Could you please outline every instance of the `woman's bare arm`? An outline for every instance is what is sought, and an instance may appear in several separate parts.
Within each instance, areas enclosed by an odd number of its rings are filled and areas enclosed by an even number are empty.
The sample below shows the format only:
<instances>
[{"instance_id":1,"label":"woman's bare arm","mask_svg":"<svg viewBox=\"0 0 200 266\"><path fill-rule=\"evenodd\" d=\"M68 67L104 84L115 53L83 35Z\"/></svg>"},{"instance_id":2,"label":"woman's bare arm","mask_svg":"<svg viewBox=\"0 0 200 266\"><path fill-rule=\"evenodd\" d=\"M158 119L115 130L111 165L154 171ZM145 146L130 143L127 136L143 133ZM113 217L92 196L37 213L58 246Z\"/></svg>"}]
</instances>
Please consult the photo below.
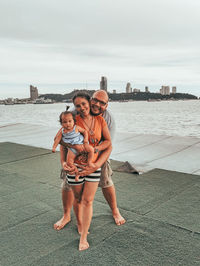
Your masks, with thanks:
<instances>
[{"instance_id":1,"label":"woman's bare arm","mask_svg":"<svg viewBox=\"0 0 200 266\"><path fill-rule=\"evenodd\" d=\"M82 127L76 126L78 130L82 135L83 133L84 139L84 143L88 143L88 132L84 129Z\"/></svg>"}]
</instances>

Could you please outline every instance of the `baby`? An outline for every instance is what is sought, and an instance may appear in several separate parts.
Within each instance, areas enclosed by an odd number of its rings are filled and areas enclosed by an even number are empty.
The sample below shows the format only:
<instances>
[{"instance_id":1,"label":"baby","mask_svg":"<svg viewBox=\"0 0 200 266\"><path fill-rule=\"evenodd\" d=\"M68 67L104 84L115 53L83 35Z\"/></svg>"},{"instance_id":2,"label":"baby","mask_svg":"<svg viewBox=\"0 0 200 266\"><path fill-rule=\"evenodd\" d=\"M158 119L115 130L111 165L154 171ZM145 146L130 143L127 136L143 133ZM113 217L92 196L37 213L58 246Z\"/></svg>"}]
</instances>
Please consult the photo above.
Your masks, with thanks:
<instances>
[{"instance_id":1,"label":"baby","mask_svg":"<svg viewBox=\"0 0 200 266\"><path fill-rule=\"evenodd\" d=\"M66 165L70 166L74 170L76 174L75 181L79 180L78 170L76 166L74 164L74 160L77 155L81 153L87 153L88 155L87 164L91 167L93 167L92 158L93 160L94 152L94 148L88 144L88 135L87 131L80 127L76 125L75 124L75 119L73 113L68 111L66 111L61 113L59 119L62 126L62 127L55 136L52 152L55 152L57 147L61 140L65 143L67 144L71 144L70 148L68 148L67 157L66 161L63 165L64 168Z\"/></svg>"}]
</instances>

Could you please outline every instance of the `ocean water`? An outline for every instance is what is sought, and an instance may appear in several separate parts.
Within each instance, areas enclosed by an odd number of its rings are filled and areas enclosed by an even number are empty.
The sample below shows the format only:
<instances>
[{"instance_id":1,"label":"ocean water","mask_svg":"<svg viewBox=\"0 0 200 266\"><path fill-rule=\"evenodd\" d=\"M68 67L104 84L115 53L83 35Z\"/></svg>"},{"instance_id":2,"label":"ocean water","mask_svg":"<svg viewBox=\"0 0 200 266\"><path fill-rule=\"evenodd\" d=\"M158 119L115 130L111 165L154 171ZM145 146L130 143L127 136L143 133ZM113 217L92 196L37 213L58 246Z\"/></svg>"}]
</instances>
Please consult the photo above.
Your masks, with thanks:
<instances>
[{"instance_id":1,"label":"ocean water","mask_svg":"<svg viewBox=\"0 0 200 266\"><path fill-rule=\"evenodd\" d=\"M109 109L115 118L118 132L131 132L139 134L154 134L159 135L182 136L191 136L200 137L200 100L190 100L186 101L168 101L150 102L144 101L122 102L109 102ZM0 127L7 124L18 123L35 124L50 127L59 127L59 121L58 123L59 114L66 109L66 103L57 103L55 104L37 104L15 105L0 105ZM69 105L73 107L73 104Z\"/></svg>"}]
</instances>

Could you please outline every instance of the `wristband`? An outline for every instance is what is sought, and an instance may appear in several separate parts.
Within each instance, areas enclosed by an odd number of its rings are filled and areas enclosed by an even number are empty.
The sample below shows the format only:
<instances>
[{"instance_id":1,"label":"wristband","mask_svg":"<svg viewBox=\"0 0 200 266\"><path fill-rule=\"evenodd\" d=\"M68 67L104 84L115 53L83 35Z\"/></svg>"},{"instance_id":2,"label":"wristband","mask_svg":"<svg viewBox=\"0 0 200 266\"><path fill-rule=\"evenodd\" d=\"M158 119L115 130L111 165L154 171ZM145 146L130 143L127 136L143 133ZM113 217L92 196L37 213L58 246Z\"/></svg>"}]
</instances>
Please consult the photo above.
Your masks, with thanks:
<instances>
[{"instance_id":1,"label":"wristband","mask_svg":"<svg viewBox=\"0 0 200 266\"><path fill-rule=\"evenodd\" d=\"M98 153L100 151L96 148L94 148L94 153Z\"/></svg>"}]
</instances>

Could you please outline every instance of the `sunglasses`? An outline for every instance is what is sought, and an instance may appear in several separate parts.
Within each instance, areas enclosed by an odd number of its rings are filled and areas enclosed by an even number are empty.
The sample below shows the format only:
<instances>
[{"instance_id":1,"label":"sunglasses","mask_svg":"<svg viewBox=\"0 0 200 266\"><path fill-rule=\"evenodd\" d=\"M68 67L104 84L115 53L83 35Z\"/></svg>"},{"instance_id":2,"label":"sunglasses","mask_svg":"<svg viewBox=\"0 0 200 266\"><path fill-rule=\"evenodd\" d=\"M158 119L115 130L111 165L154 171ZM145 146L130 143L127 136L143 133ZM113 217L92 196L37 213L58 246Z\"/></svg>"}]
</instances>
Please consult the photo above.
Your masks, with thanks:
<instances>
[{"instance_id":1,"label":"sunglasses","mask_svg":"<svg viewBox=\"0 0 200 266\"><path fill-rule=\"evenodd\" d=\"M101 106L104 106L108 103L103 101L96 99L98 98L91 98L92 101L96 103L98 102Z\"/></svg>"}]
</instances>

